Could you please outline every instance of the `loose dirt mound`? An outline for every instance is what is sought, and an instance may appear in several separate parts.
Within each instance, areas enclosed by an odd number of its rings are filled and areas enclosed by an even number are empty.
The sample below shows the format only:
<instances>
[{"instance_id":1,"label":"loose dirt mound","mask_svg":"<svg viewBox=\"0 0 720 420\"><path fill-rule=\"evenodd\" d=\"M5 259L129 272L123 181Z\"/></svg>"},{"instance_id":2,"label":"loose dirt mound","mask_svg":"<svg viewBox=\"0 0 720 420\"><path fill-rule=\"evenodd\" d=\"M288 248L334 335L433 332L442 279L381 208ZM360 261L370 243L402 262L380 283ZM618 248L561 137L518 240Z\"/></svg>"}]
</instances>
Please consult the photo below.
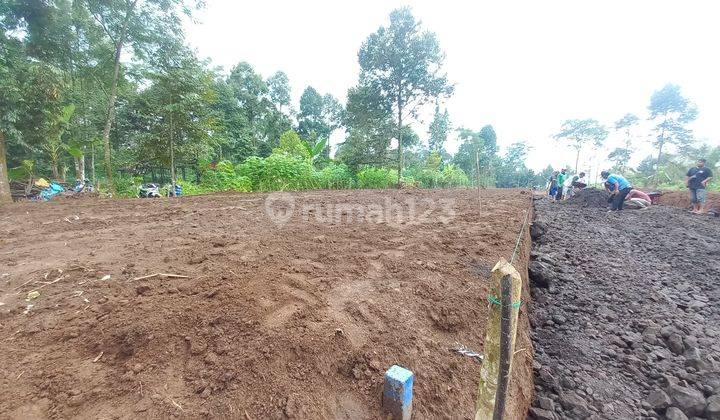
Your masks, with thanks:
<instances>
[{"instance_id":1,"label":"loose dirt mound","mask_svg":"<svg viewBox=\"0 0 720 420\"><path fill-rule=\"evenodd\" d=\"M472 417L479 366L473 359L448 351L457 342L481 352L487 313L485 280L498 257L511 255L530 197L517 191L483 191L479 204L475 190L441 191L323 191L294 194L241 194L147 200L63 200L47 203L26 203L4 208L0 223L0 330L2 375L0 379L0 418L166 418L172 416L187 418L368 418L378 415L383 371L398 362L416 372L414 410L418 417ZM508 416L519 419L529 404L532 350L523 306L516 355ZM155 277L134 279L156 273L181 274L189 278ZM518 268L524 273L527 250L523 251ZM32 289L41 292L38 298L25 300Z\"/></svg>"},{"instance_id":2,"label":"loose dirt mound","mask_svg":"<svg viewBox=\"0 0 720 420\"><path fill-rule=\"evenodd\" d=\"M608 208L608 200L609 194L605 191L593 188L586 188L579 191L572 197L567 200L568 203L582 207L589 207Z\"/></svg>"},{"instance_id":3,"label":"loose dirt mound","mask_svg":"<svg viewBox=\"0 0 720 420\"><path fill-rule=\"evenodd\" d=\"M660 197L659 202L661 204L683 208L691 209L690 197L690 193L687 191L663 191L663 193ZM707 202L706 206L708 210L713 210L720 211L720 193L716 192L708 192L707 197Z\"/></svg>"},{"instance_id":4,"label":"loose dirt mound","mask_svg":"<svg viewBox=\"0 0 720 420\"><path fill-rule=\"evenodd\" d=\"M534 299L530 311L535 346L536 398L530 415L538 419L606 418L611 419L703 418L716 419L720 416L720 301L720 219L693 215L682 210L666 206L653 206L643 211L624 211L610 214L598 208L572 208L541 200L536 202L536 221L532 231L536 240L530 270Z\"/></svg>"}]
</instances>

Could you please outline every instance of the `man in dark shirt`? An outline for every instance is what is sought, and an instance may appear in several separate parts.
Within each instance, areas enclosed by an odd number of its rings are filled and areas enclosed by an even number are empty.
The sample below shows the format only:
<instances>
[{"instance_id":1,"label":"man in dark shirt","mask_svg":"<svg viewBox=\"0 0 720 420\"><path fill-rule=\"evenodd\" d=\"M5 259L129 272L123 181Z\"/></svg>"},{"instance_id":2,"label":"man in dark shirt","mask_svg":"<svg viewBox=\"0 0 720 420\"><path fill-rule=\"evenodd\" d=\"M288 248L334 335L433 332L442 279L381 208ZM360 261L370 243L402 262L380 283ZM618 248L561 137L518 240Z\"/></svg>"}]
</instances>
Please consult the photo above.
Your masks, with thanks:
<instances>
[{"instance_id":1,"label":"man in dark shirt","mask_svg":"<svg viewBox=\"0 0 720 420\"><path fill-rule=\"evenodd\" d=\"M689 189L691 194L691 201L693 205L692 213L701 214L705 212L706 190L707 183L711 180L713 175L711 170L705 166L705 159L699 159L696 167L690 168L687 173L686 180L686 185Z\"/></svg>"}]
</instances>

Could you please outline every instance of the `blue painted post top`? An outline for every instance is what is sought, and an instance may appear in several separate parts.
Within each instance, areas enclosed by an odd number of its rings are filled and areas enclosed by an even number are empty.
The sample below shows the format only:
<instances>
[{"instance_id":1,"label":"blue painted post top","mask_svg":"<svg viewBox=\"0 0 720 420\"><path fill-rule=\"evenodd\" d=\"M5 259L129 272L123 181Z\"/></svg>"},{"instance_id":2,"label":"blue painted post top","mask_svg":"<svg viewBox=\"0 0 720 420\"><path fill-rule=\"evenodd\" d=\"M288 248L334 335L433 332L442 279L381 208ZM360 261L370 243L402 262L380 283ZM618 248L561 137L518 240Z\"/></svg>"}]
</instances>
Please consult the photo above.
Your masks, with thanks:
<instances>
[{"instance_id":1,"label":"blue painted post top","mask_svg":"<svg viewBox=\"0 0 720 420\"><path fill-rule=\"evenodd\" d=\"M413 373L407 369L397 365L393 365L385 372L382 405L383 414L395 420L410 420L412 411L412 392L414 377Z\"/></svg>"}]
</instances>

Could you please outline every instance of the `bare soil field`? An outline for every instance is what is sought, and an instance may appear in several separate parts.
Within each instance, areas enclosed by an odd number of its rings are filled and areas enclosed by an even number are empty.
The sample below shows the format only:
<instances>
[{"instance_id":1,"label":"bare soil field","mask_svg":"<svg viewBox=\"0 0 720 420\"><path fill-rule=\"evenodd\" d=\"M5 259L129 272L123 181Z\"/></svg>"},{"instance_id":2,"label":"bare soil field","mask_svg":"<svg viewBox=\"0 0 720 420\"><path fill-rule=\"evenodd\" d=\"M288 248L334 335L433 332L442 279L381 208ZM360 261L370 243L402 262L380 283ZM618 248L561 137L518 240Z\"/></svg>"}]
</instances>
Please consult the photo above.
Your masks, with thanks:
<instances>
[{"instance_id":1,"label":"bare soil field","mask_svg":"<svg viewBox=\"0 0 720 420\"><path fill-rule=\"evenodd\" d=\"M500 257L509 258L529 207L530 194L516 190L485 190L478 201L476 190L396 191L347 191L316 191L287 194L225 194L174 199L82 200L16 204L2 209L0 216L0 418L199 418L370 418L379 416L383 372L395 363L415 371L414 415L418 418L472 418L480 364L449 350L456 342L481 352L487 313L487 281L490 269ZM532 388L532 348L523 304L511 388L509 418L520 418L530 404ZM517 267L526 280L530 235L523 232Z\"/></svg>"}]
</instances>

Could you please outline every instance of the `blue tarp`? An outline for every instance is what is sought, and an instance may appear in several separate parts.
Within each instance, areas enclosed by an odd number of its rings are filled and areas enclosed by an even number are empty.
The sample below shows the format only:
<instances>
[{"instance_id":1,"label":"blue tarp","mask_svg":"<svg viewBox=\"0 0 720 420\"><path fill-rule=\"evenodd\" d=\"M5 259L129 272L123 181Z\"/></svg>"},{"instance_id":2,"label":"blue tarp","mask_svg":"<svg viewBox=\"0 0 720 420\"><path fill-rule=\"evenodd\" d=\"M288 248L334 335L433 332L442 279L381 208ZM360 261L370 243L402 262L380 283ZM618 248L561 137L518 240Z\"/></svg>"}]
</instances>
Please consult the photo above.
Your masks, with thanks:
<instances>
[{"instance_id":1,"label":"blue tarp","mask_svg":"<svg viewBox=\"0 0 720 420\"><path fill-rule=\"evenodd\" d=\"M42 200L46 201L48 200L59 193L65 191L65 189L60 185L56 183L51 183L48 187L44 189L40 192L40 196Z\"/></svg>"}]
</instances>

